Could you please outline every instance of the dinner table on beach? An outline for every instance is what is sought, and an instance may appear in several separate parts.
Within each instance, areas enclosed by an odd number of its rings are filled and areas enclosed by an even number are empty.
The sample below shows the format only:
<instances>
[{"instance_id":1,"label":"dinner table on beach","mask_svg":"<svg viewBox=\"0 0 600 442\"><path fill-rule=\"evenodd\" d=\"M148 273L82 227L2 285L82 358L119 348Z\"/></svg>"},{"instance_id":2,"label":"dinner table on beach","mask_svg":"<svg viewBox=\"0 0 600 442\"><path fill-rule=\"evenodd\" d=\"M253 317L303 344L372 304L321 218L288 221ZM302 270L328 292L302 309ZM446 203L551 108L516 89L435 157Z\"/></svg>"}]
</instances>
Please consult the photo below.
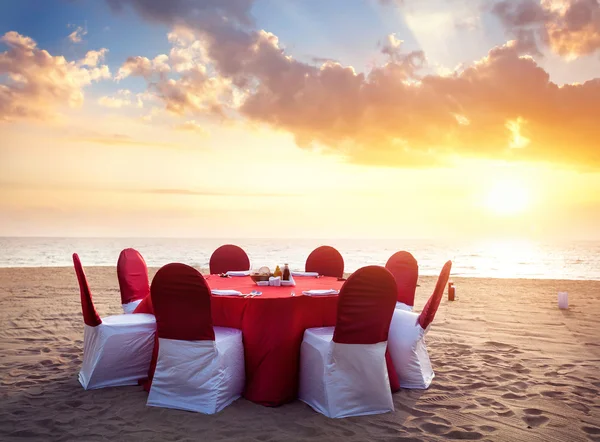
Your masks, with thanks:
<instances>
[{"instance_id":1,"label":"dinner table on beach","mask_svg":"<svg viewBox=\"0 0 600 442\"><path fill-rule=\"evenodd\" d=\"M294 276L296 286L259 286L248 276L221 277L220 275L210 275L205 278L211 290L236 290L243 295L211 295L212 325L240 329L243 335L246 380L243 396L250 401L267 406L276 406L296 400L298 393L300 348L306 328L335 326L336 322L338 297L336 294L311 296L302 294L306 291L323 290L340 290L345 281L334 277ZM134 313L154 313L149 295L139 304ZM247 296L253 292L262 292L257 296Z\"/></svg>"}]
</instances>

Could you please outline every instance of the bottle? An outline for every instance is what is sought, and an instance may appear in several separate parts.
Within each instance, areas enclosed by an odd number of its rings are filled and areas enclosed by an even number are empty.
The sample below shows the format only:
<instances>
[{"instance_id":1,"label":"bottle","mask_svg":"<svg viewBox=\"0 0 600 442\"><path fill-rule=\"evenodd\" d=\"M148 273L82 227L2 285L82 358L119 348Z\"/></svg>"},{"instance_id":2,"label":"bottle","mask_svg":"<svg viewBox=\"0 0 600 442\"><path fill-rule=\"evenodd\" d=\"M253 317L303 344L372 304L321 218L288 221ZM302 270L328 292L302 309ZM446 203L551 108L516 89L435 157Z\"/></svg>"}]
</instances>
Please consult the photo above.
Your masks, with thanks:
<instances>
[{"instance_id":1,"label":"bottle","mask_svg":"<svg viewBox=\"0 0 600 442\"><path fill-rule=\"evenodd\" d=\"M287 262L284 266L282 277L282 280L289 281L290 279L290 272Z\"/></svg>"},{"instance_id":2,"label":"bottle","mask_svg":"<svg viewBox=\"0 0 600 442\"><path fill-rule=\"evenodd\" d=\"M455 299L455 289L454 284L455 283L451 282L449 283L448 284L448 300L450 301L454 301Z\"/></svg>"},{"instance_id":3,"label":"bottle","mask_svg":"<svg viewBox=\"0 0 600 442\"><path fill-rule=\"evenodd\" d=\"M282 275L282 273L280 269L279 265L277 265L275 270L273 274L273 277L277 277Z\"/></svg>"}]
</instances>

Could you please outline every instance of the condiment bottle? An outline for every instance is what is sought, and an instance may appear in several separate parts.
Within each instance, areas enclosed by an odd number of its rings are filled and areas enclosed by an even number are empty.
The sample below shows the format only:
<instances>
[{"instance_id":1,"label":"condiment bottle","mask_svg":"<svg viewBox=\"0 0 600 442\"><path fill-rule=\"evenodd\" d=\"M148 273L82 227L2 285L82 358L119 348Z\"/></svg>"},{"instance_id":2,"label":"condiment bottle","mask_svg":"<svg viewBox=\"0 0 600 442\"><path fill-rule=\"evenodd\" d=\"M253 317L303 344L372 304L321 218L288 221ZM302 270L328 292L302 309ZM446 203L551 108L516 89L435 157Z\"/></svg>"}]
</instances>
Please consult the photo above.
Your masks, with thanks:
<instances>
[{"instance_id":1,"label":"condiment bottle","mask_svg":"<svg viewBox=\"0 0 600 442\"><path fill-rule=\"evenodd\" d=\"M277 265L275 270L273 274L273 277L277 277L282 275L282 273L280 269L279 265Z\"/></svg>"},{"instance_id":2,"label":"condiment bottle","mask_svg":"<svg viewBox=\"0 0 600 442\"><path fill-rule=\"evenodd\" d=\"M284 266L282 277L282 280L290 281L290 272L287 262Z\"/></svg>"}]
</instances>

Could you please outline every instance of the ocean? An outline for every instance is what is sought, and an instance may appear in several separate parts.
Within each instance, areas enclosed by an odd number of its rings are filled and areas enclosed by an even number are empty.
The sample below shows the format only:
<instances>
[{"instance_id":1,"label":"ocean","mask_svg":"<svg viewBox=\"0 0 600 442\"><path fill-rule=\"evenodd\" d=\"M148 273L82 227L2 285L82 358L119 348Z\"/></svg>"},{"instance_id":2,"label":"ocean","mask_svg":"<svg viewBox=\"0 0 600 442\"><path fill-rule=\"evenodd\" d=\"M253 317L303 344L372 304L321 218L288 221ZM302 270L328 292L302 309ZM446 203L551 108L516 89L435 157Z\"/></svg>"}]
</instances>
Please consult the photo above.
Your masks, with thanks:
<instances>
[{"instance_id":1,"label":"ocean","mask_svg":"<svg viewBox=\"0 0 600 442\"><path fill-rule=\"evenodd\" d=\"M437 275L447 260L453 260L452 276L479 277L592 280L600 280L600 242L569 242L550 244L522 241L485 241L469 243L432 241L425 240L375 239L366 240L348 239L323 240L317 239L248 239L154 238L56 238L2 237L0 241L0 267L41 267L72 266L72 253L78 252L84 266L115 266L121 249L132 247L137 249L144 257L149 267L159 267L171 262L182 262L198 268L207 268L211 253L219 246L226 243L237 244L247 251L254 269L264 265L274 269L275 265L288 263L292 269L303 269L306 258L315 247L325 244L335 247L342 253L345 261L345 271L350 272L367 265L383 265L392 254L400 250L409 250L419 262L419 275Z\"/></svg>"}]
</instances>

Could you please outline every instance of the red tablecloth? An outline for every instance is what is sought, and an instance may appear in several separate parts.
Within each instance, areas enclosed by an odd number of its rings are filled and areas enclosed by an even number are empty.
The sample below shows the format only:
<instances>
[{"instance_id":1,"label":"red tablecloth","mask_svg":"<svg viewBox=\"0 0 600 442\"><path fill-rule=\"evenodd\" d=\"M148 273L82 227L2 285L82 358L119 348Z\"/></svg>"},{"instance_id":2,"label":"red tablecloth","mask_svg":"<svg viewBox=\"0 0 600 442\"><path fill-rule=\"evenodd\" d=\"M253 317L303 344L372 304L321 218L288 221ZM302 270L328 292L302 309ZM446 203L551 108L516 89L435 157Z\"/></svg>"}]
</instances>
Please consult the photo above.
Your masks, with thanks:
<instances>
[{"instance_id":1,"label":"red tablecloth","mask_svg":"<svg viewBox=\"0 0 600 442\"><path fill-rule=\"evenodd\" d=\"M211 289L234 289L246 294L254 290L263 292L260 296L249 298L237 296L212 296L211 305L213 324L217 326L231 327L242 330L244 345L246 372L246 382L244 397L256 403L269 406L276 406L295 400L298 392L300 348L305 329L315 327L334 326L336 322L338 295L320 296L302 296L302 291L314 289L340 289L344 282L332 277L295 277L296 287L269 287L258 286L248 277L221 278L217 275L211 275L205 278ZM154 313L149 296L136 308L135 313ZM390 365L391 359L387 358L393 391L397 383L395 372ZM291 297L293 291L296 296Z\"/></svg>"}]
</instances>

